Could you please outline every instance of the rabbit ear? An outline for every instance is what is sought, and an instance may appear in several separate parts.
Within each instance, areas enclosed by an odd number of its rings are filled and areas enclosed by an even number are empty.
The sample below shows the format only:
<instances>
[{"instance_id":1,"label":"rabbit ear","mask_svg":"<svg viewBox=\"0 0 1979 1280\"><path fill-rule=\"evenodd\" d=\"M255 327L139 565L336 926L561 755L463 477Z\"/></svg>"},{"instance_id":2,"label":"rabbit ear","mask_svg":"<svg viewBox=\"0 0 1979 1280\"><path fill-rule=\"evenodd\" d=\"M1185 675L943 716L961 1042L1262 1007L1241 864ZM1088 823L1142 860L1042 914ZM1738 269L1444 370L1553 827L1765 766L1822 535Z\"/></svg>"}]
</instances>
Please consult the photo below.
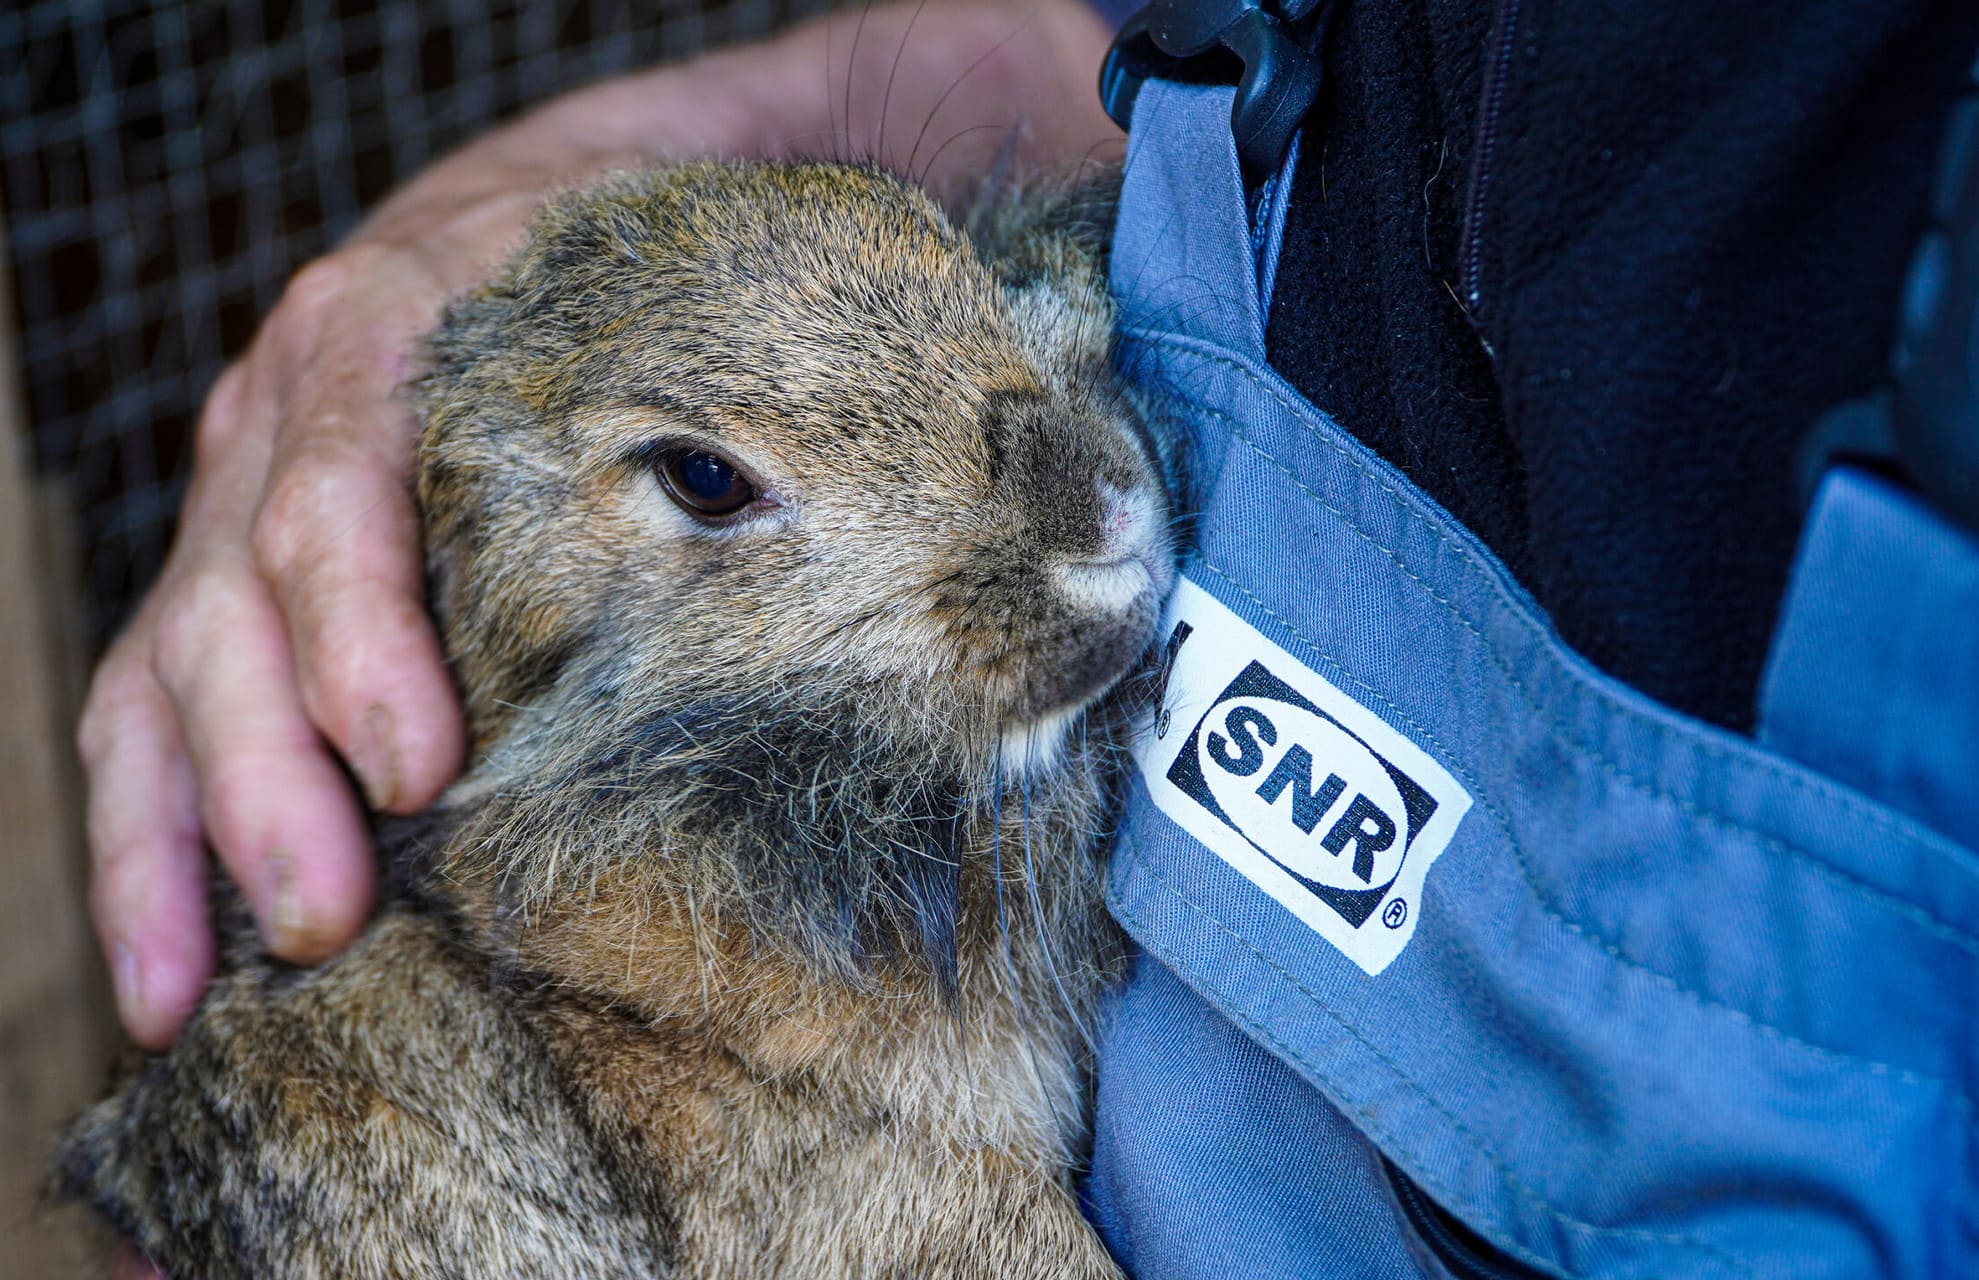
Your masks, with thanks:
<instances>
[{"instance_id":1,"label":"rabbit ear","mask_svg":"<svg viewBox=\"0 0 1979 1280\"><path fill-rule=\"evenodd\" d=\"M1007 284L1021 288L1045 280L1064 281L1086 275L1104 278L1121 184L1121 170L1115 165L1097 163L1084 167L1073 180L1027 187L1020 181L986 183L965 219L965 228L980 255L1000 272Z\"/></svg>"}]
</instances>

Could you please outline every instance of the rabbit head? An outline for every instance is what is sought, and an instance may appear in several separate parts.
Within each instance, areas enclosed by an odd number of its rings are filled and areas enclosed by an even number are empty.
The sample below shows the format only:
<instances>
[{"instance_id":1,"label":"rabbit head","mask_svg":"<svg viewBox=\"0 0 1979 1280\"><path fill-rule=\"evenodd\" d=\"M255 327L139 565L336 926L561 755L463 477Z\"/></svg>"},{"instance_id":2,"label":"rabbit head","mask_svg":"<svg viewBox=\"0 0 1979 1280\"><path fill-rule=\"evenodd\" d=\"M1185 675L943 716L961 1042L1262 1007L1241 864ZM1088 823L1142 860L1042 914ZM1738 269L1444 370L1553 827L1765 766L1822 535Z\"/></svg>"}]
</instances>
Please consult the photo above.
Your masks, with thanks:
<instances>
[{"instance_id":1,"label":"rabbit head","mask_svg":"<svg viewBox=\"0 0 1979 1280\"><path fill-rule=\"evenodd\" d=\"M505 866L504 883L558 892L549 865L583 876L637 848L670 888L700 880L701 903L728 899L762 931L802 936L805 954L866 955L901 942L951 965L961 827L1016 781L1038 795L1094 746L1082 716L1145 652L1172 572L1166 499L1148 432L1115 381L1099 229L1076 199L1036 199L965 234L921 191L874 168L704 164L615 179L550 206L506 275L456 306L432 342L432 370L416 388L425 423L420 480L437 606L470 716L479 763L458 793L518 796L501 828L529 866ZM1087 759L1068 794L1089 824L1097 766Z\"/></svg>"},{"instance_id":2,"label":"rabbit head","mask_svg":"<svg viewBox=\"0 0 1979 1280\"><path fill-rule=\"evenodd\" d=\"M419 387L426 422L420 482L444 627L481 747L575 667L613 683L614 702L639 689L671 702L797 689L856 708L878 731L936 743L963 768L1048 757L1073 717L1124 672L1146 643L1171 573L1165 500L1146 435L1112 380L1107 297L1096 257L1053 244L1051 228L1023 228L1019 270L1001 270L921 192L872 168L703 165L617 179L550 207L507 275L456 307L433 344L434 369ZM1041 244L1058 270L1037 269Z\"/></svg>"}]
</instances>

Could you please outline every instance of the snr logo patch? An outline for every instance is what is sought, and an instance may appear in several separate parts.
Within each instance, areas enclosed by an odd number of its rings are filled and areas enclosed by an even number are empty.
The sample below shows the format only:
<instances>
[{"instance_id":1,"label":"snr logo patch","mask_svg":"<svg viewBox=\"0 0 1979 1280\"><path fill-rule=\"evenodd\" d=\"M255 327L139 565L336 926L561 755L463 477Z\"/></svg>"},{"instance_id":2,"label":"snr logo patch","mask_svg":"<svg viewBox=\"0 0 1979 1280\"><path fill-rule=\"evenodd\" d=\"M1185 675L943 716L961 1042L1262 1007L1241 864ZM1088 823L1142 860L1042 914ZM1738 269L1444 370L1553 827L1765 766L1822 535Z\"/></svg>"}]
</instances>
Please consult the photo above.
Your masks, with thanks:
<instances>
[{"instance_id":1,"label":"snr logo patch","mask_svg":"<svg viewBox=\"0 0 1979 1280\"><path fill-rule=\"evenodd\" d=\"M1472 799L1447 770L1372 712L1274 644L1203 589L1184 578L1169 609L1166 690L1155 723L1139 745L1140 772L1158 806L1192 835L1331 942L1371 976L1386 968L1413 937L1426 873L1454 834Z\"/></svg>"}]
</instances>

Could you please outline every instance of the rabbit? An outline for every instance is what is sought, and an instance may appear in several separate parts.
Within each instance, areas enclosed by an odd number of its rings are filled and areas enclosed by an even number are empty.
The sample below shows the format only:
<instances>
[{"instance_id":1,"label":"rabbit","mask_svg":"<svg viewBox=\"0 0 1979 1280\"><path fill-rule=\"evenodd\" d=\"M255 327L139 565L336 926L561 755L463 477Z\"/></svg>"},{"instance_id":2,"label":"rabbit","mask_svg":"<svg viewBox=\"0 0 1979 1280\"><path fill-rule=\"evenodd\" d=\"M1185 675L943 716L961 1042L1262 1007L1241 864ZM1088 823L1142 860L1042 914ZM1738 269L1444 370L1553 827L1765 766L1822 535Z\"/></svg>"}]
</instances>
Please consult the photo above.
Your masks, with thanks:
<instances>
[{"instance_id":1,"label":"rabbit","mask_svg":"<svg viewBox=\"0 0 1979 1280\"><path fill-rule=\"evenodd\" d=\"M873 166L711 162L614 177L550 203L500 278L452 305L410 390L422 419L418 481L434 606L469 720L470 768L430 812L378 828L386 903L357 943L318 970L288 968L260 950L238 901L223 901L224 972L173 1047L70 1127L52 1175L176 1280L326 1277L1113 1277L1120 1274L1075 1200L1089 1139L1090 1028L1127 952L1103 905L1102 860L1136 714L1133 695L1173 573L1169 455L1111 368L1107 183L1030 190L956 224L924 191Z\"/></svg>"}]
</instances>

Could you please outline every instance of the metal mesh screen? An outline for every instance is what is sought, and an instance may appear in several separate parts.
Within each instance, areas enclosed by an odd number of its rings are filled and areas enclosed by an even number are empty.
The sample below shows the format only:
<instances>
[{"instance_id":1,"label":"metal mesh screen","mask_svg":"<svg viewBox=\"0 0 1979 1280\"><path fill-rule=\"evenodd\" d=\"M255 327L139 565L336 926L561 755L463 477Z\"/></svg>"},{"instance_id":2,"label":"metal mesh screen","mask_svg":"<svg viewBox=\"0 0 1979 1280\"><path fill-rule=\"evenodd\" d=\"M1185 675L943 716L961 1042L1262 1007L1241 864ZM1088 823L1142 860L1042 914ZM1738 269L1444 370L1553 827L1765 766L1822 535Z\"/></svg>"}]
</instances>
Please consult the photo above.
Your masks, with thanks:
<instances>
[{"instance_id":1,"label":"metal mesh screen","mask_svg":"<svg viewBox=\"0 0 1979 1280\"><path fill-rule=\"evenodd\" d=\"M198 404L226 360L241 351L292 271L349 231L367 205L440 152L527 104L589 80L763 33L828 0L663 0L645 5L593 2L468 3L464 0L198 0L145 4L40 0L0 7L0 193L6 208L23 368L38 467L69 476L82 518L90 618L101 643L160 565L180 491Z\"/></svg>"}]
</instances>

